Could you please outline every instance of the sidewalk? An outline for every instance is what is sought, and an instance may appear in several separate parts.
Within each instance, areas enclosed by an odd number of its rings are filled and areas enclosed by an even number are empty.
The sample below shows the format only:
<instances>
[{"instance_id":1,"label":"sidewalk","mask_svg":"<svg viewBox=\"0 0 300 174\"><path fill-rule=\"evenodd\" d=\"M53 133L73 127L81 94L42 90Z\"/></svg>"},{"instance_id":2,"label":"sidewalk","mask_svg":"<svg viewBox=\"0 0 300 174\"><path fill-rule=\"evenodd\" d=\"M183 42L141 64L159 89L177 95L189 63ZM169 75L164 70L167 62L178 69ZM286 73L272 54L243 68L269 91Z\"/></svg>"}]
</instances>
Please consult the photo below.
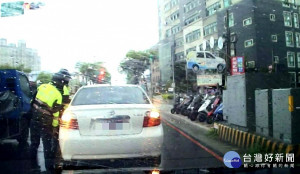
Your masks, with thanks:
<instances>
[{"instance_id":1,"label":"sidewalk","mask_svg":"<svg viewBox=\"0 0 300 174\"><path fill-rule=\"evenodd\" d=\"M201 143L203 145L211 149L217 153L221 156L222 156L229 151L235 151L242 155L243 151L237 147L233 145L226 143L222 141L217 138L212 138L207 135L214 125L212 124L207 124L206 122L192 121L188 118L184 116L177 114L171 114L170 110L173 106L168 101L164 101L161 96L154 96L153 98L153 102L155 106L159 108L162 116L163 121L165 121L169 123L178 128Z\"/></svg>"}]
</instances>

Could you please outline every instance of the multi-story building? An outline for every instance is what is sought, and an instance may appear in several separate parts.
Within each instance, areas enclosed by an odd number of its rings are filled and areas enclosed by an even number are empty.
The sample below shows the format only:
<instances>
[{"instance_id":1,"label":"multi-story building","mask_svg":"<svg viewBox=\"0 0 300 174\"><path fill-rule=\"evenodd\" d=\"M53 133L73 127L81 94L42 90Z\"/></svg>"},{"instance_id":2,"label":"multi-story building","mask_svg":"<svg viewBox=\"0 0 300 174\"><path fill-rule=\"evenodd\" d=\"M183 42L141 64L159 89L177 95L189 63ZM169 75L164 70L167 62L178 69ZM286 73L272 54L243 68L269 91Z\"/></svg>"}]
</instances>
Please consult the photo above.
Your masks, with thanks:
<instances>
[{"instance_id":1,"label":"multi-story building","mask_svg":"<svg viewBox=\"0 0 300 174\"><path fill-rule=\"evenodd\" d=\"M0 38L0 65L8 65L13 67L17 67L21 65L23 65L25 70L26 69L30 69L33 71L40 71L41 67L41 62L40 57L38 54L37 50L31 48L27 48L26 46L26 42L24 41L19 41L17 45L12 43L7 44L7 40L2 38L1 40Z\"/></svg>"},{"instance_id":2,"label":"multi-story building","mask_svg":"<svg viewBox=\"0 0 300 174\"><path fill-rule=\"evenodd\" d=\"M154 59L152 63L151 64L151 79L152 89L154 93L155 91L159 90L160 77L160 71L159 60L158 59Z\"/></svg>"},{"instance_id":3,"label":"multi-story building","mask_svg":"<svg viewBox=\"0 0 300 174\"><path fill-rule=\"evenodd\" d=\"M231 56L244 56L248 65L251 65L258 69L267 69L271 67L277 72L286 71L290 73L293 87L300 87L300 31L299 26L300 0L262 0L258 1L254 0L158 0L159 16L159 31L160 36L159 53L161 72L161 79L163 83L170 79L172 75L170 65L174 59L175 63L179 61L185 62L185 58L189 51L198 50L202 50L204 41L206 44L206 50L212 51L216 54L225 53L225 50L220 50L216 44L219 37L223 37L226 32L225 25L228 12L228 18L230 34L235 37L236 43L231 45ZM214 39L214 47L210 48L209 43L210 39Z\"/></svg>"}]
</instances>

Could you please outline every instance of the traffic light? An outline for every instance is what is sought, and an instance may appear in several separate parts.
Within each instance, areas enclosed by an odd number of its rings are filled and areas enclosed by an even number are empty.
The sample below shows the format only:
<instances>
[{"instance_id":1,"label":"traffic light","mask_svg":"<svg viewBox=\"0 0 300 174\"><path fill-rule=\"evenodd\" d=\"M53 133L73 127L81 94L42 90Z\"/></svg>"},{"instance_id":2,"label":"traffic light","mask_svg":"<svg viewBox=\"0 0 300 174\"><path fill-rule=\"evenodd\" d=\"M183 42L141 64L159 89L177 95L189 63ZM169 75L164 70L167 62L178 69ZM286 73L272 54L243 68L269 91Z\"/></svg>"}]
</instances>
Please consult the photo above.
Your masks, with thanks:
<instances>
[{"instance_id":1,"label":"traffic light","mask_svg":"<svg viewBox=\"0 0 300 174\"><path fill-rule=\"evenodd\" d=\"M99 72L98 81L99 83L103 82L103 81L105 78L105 69L104 68L100 68Z\"/></svg>"}]
</instances>

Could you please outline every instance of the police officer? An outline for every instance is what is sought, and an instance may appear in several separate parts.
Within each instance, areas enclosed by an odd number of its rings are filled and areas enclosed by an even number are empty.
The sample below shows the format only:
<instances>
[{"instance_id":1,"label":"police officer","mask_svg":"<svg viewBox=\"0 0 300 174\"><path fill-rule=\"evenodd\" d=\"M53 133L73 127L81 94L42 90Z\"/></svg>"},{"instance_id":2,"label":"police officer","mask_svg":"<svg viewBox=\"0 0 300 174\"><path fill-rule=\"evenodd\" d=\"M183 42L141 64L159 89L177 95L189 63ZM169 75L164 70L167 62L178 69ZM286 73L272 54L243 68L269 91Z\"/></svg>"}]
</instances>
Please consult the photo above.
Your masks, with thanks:
<instances>
[{"instance_id":1,"label":"police officer","mask_svg":"<svg viewBox=\"0 0 300 174\"><path fill-rule=\"evenodd\" d=\"M59 112L63 111L62 98L63 88L68 82L70 79L60 72L53 74L52 81L48 84L43 84L38 87L36 97L33 103L33 116L31 124L31 157L36 160L37 154L37 150L39 146L40 138L41 137L43 142L45 163L46 170L50 170L54 169L54 158L55 156L53 152L53 140L55 129L57 129L59 125Z\"/></svg>"},{"instance_id":2,"label":"police officer","mask_svg":"<svg viewBox=\"0 0 300 174\"><path fill-rule=\"evenodd\" d=\"M62 115L64 110L65 110L70 102L70 97L69 99L70 94L69 92L69 88L68 83L69 85L69 80L71 79L71 75L68 71L67 69L61 69L59 72L59 73L64 75L65 81L65 85L63 86L62 97L62 103L64 107L62 111L59 113L59 117L60 119ZM53 149L53 154L56 155L57 162L59 162L60 156L59 140L59 126L53 128L53 146L52 151Z\"/></svg>"}]
</instances>

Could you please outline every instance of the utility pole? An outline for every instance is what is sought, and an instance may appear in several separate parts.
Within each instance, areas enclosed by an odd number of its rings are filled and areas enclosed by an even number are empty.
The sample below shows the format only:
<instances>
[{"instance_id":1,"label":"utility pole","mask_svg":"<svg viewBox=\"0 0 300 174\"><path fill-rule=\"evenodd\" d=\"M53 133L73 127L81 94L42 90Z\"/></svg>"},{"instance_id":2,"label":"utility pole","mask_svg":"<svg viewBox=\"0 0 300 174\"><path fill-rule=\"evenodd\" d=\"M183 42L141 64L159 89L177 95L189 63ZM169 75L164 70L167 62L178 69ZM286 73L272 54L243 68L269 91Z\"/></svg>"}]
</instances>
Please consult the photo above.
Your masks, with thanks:
<instances>
[{"instance_id":1,"label":"utility pole","mask_svg":"<svg viewBox=\"0 0 300 174\"><path fill-rule=\"evenodd\" d=\"M226 63L226 69L228 69L230 64L230 57L231 53L230 55L231 50L230 45L231 47L230 31L229 24L229 11L227 8L226 13L226 22L225 20L226 24L225 23L226 31L226 52L227 56L225 57Z\"/></svg>"}]
</instances>

